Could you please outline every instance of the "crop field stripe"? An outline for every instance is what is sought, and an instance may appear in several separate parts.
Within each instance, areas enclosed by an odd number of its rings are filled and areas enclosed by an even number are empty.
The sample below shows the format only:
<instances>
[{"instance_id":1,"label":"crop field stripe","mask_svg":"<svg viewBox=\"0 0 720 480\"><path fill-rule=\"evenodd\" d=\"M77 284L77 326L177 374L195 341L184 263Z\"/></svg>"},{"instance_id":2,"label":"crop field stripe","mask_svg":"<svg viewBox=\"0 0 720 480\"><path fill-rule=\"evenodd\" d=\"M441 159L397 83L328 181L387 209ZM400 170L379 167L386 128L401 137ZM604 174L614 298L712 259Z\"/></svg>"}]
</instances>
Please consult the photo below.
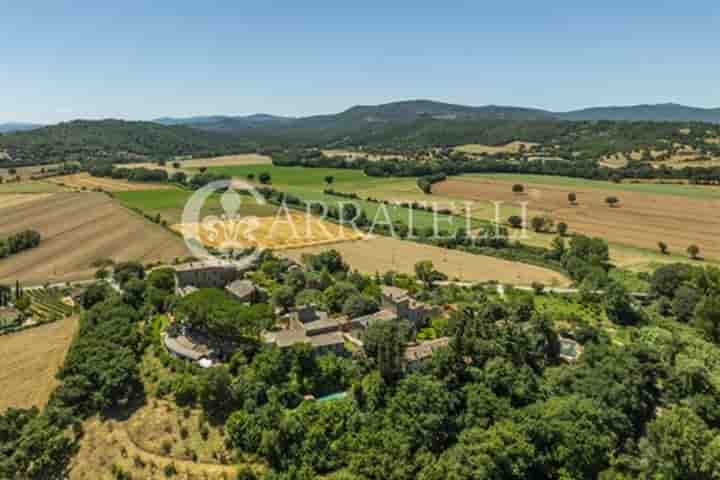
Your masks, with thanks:
<instances>
[{"instance_id":1,"label":"crop field stripe","mask_svg":"<svg viewBox=\"0 0 720 480\"><path fill-rule=\"evenodd\" d=\"M609 190L686 197L720 199L720 187L693 185L661 184L649 184L617 183L558 176L519 174L467 174L452 178L452 180L461 181L470 181L474 178L483 178L511 182L534 184L563 187L579 187L597 190Z\"/></svg>"}]
</instances>

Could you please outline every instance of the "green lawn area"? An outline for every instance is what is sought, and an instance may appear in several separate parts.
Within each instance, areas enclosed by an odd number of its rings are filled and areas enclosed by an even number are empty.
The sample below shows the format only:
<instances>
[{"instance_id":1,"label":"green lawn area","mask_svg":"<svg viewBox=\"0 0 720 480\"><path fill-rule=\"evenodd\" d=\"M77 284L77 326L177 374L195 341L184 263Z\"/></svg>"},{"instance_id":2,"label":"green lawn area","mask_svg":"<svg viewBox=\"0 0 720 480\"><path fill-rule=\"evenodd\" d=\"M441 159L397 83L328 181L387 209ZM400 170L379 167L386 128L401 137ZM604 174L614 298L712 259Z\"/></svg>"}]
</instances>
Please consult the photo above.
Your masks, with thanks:
<instances>
[{"instance_id":1,"label":"green lawn area","mask_svg":"<svg viewBox=\"0 0 720 480\"><path fill-rule=\"evenodd\" d=\"M114 194L117 199L128 208L138 209L152 216L159 214L170 223L179 223L185 206L187 202L194 192L177 188L178 189L164 189L118 192ZM245 216L271 216L275 214L277 207L270 205L260 205L248 196L242 196L239 214ZM213 194L206 202L201 213L202 216L213 215L219 215L223 213L223 209L220 203L221 194Z\"/></svg>"},{"instance_id":2,"label":"green lawn area","mask_svg":"<svg viewBox=\"0 0 720 480\"><path fill-rule=\"evenodd\" d=\"M618 183L557 176L524 174L469 174L464 176L473 177L482 177L499 180L524 182L554 186L562 186L592 188L606 190L637 192L652 194L670 195L697 198L709 198L716 199L720 198L720 188L708 186L673 184L644 184Z\"/></svg>"}]
</instances>

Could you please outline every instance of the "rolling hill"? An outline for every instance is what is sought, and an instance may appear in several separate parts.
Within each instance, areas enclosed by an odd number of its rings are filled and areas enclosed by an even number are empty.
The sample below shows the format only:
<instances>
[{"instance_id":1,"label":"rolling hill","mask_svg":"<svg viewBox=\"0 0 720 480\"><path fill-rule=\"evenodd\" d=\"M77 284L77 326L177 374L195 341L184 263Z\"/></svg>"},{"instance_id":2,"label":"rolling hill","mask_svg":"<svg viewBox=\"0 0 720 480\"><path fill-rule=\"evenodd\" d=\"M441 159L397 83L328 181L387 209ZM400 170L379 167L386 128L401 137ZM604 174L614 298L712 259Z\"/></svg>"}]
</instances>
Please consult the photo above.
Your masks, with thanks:
<instances>
[{"instance_id":1,"label":"rolling hill","mask_svg":"<svg viewBox=\"0 0 720 480\"><path fill-rule=\"evenodd\" d=\"M378 125L408 123L429 119L451 121L511 120L524 121L552 120L563 121L589 121L674 122L700 122L720 124L720 108L710 109L691 107L671 103L663 104L589 108L565 112L555 112L532 108L491 105L477 107L423 100L410 100L370 106L366 105L355 106L337 114L321 115L296 118L280 117L261 114L241 117L223 116L195 117L184 119L159 119L158 122L168 124L181 124L195 128L233 133L240 133L250 130L258 130L270 135L278 134L282 136L297 134L301 136L306 132L313 131L320 135L329 130L345 132L361 129L377 129Z\"/></svg>"},{"instance_id":2,"label":"rolling hill","mask_svg":"<svg viewBox=\"0 0 720 480\"><path fill-rule=\"evenodd\" d=\"M255 150L255 145L240 138L196 129L183 126L165 126L150 122L133 122L118 120L104 120L94 121L78 120L22 132L9 133L0 135L0 150L6 153L12 159L1 162L7 164L24 165L73 160L83 162L91 160L98 161L120 161L146 159L165 159L185 155L203 156L250 152Z\"/></svg>"}]
</instances>

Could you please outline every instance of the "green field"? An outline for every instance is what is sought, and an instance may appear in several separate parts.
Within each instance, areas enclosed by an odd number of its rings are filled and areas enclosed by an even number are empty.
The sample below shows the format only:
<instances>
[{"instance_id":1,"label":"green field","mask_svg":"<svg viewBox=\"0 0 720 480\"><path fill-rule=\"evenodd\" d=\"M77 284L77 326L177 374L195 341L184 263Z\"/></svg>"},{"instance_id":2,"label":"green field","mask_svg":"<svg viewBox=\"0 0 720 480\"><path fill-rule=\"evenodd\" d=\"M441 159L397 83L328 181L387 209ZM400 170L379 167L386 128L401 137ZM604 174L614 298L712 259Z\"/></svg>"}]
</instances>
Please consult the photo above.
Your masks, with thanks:
<instances>
[{"instance_id":1,"label":"green field","mask_svg":"<svg viewBox=\"0 0 720 480\"><path fill-rule=\"evenodd\" d=\"M147 190L118 192L113 195L124 205L129 208L139 210L149 215L154 216L158 214L169 223L180 223L184 207L194 192L177 188L173 189ZM250 197L243 195L239 213L244 216L271 216L275 214L276 207L269 205L259 205ZM223 213L223 209L220 203L220 194L213 194L205 203L201 214L205 216L210 215L219 215Z\"/></svg>"},{"instance_id":2,"label":"green field","mask_svg":"<svg viewBox=\"0 0 720 480\"><path fill-rule=\"evenodd\" d=\"M362 208L371 221L376 218L379 225L386 220L385 211L391 221L400 221L408 225L412 214L412 223L418 228L433 228L434 215L430 212L416 210L411 212L408 208L389 206L385 209L381 204L361 200L368 197L379 199L405 201L434 201L434 197L425 195L417 188L415 178L391 178L369 177L359 170L322 168L282 167L267 165L251 165L247 166L212 167L207 171L243 179L249 174L255 175L256 182L261 173L269 173L271 177L271 187L294 195L305 201L322 202L330 207L336 207L340 204L351 202ZM438 229L453 231L457 228L465 227L464 218L438 214ZM350 199L322 193L326 186L325 176L333 176L334 180L331 186L335 191L358 194L362 199ZM487 222L473 220L471 226L477 227ZM454 225L449 224L452 217ZM443 203L439 208L447 206Z\"/></svg>"},{"instance_id":3,"label":"green field","mask_svg":"<svg viewBox=\"0 0 720 480\"><path fill-rule=\"evenodd\" d=\"M464 176L473 177L481 177L498 180L523 182L554 186L562 186L592 188L596 189L646 193L650 194L671 195L695 198L720 199L720 187L679 184L647 184L617 183L577 178L543 175L521 174L500 174L469 174Z\"/></svg>"}]
</instances>

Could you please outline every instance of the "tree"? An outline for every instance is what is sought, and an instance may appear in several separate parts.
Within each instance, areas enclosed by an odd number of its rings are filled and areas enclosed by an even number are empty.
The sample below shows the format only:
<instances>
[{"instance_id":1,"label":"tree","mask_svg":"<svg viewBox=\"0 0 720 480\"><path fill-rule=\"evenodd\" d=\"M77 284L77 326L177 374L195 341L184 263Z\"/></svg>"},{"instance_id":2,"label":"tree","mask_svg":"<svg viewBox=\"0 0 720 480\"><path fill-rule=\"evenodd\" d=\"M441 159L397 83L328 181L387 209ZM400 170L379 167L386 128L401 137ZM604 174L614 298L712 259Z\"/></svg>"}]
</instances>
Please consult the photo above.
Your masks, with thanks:
<instances>
[{"instance_id":1,"label":"tree","mask_svg":"<svg viewBox=\"0 0 720 480\"><path fill-rule=\"evenodd\" d=\"M84 309L88 310L95 305L104 302L111 294L109 287L103 283L93 283L85 289L82 295L81 304Z\"/></svg>"},{"instance_id":2,"label":"tree","mask_svg":"<svg viewBox=\"0 0 720 480\"><path fill-rule=\"evenodd\" d=\"M277 308L287 311L294 305L295 301L295 292L291 287L287 286L281 286L272 293L271 300L272 304Z\"/></svg>"},{"instance_id":3,"label":"tree","mask_svg":"<svg viewBox=\"0 0 720 480\"><path fill-rule=\"evenodd\" d=\"M342 313L350 318L355 318L373 313L378 310L378 303L373 299L366 295L358 294L357 295L353 295L348 298L343 305L342 309Z\"/></svg>"},{"instance_id":4,"label":"tree","mask_svg":"<svg viewBox=\"0 0 720 480\"><path fill-rule=\"evenodd\" d=\"M248 173L246 176L247 179L252 182L255 178L255 174L253 173Z\"/></svg>"},{"instance_id":5,"label":"tree","mask_svg":"<svg viewBox=\"0 0 720 480\"><path fill-rule=\"evenodd\" d=\"M545 472L542 478L596 478L599 473L607 467L611 454L617 446L618 436L613 429L618 427L618 413L600 402L579 396L556 396L544 402L538 402L525 409L521 426L537 449L537 453L533 457L541 470Z\"/></svg>"},{"instance_id":6,"label":"tree","mask_svg":"<svg viewBox=\"0 0 720 480\"><path fill-rule=\"evenodd\" d=\"M223 419L233 408L234 395L231 386L232 378L226 366L219 366L217 367L205 370L199 380L198 387L198 400L205 411L215 419Z\"/></svg>"},{"instance_id":7,"label":"tree","mask_svg":"<svg viewBox=\"0 0 720 480\"><path fill-rule=\"evenodd\" d=\"M577 200L577 196L576 193L572 192L571 192L569 193L568 194L568 201L570 204L575 205Z\"/></svg>"},{"instance_id":8,"label":"tree","mask_svg":"<svg viewBox=\"0 0 720 480\"><path fill-rule=\"evenodd\" d=\"M557 232L560 236L564 236L566 235L568 230L568 226L567 224L563 222L559 222L557 225Z\"/></svg>"},{"instance_id":9,"label":"tree","mask_svg":"<svg viewBox=\"0 0 720 480\"><path fill-rule=\"evenodd\" d=\"M702 298L696 307L694 314L695 317L693 323L696 327L704 332L708 338L715 342L720 342L720 297L712 295Z\"/></svg>"},{"instance_id":10,"label":"tree","mask_svg":"<svg viewBox=\"0 0 720 480\"><path fill-rule=\"evenodd\" d=\"M190 327L213 336L233 340L256 340L259 336L260 331L273 319L273 313L267 304L258 304L249 306L240 304L224 291L216 289L201 289L186 296L179 300L174 310L177 321Z\"/></svg>"},{"instance_id":11,"label":"tree","mask_svg":"<svg viewBox=\"0 0 720 480\"><path fill-rule=\"evenodd\" d=\"M658 247L662 255L663 254L668 254L668 246L665 242L661 241L658 242Z\"/></svg>"},{"instance_id":12,"label":"tree","mask_svg":"<svg viewBox=\"0 0 720 480\"><path fill-rule=\"evenodd\" d=\"M679 286L690 278L690 266L683 264L677 263L664 265L656 269L650 279L651 290L660 295L667 297L673 297Z\"/></svg>"},{"instance_id":13,"label":"tree","mask_svg":"<svg viewBox=\"0 0 720 480\"><path fill-rule=\"evenodd\" d=\"M172 164L173 168L178 169L181 167L181 163L178 161L174 161Z\"/></svg>"},{"instance_id":14,"label":"tree","mask_svg":"<svg viewBox=\"0 0 720 480\"><path fill-rule=\"evenodd\" d=\"M523 184L514 184L512 188L512 192L518 194L523 193L525 189Z\"/></svg>"},{"instance_id":15,"label":"tree","mask_svg":"<svg viewBox=\"0 0 720 480\"><path fill-rule=\"evenodd\" d=\"M483 427L470 428L462 432L458 443L442 454L437 462L432 462L424 468L418 478L422 480L471 479L506 480L522 480L533 478L532 473L537 461L537 450L521 426L514 422L507 420L493 425L487 429Z\"/></svg>"},{"instance_id":16,"label":"tree","mask_svg":"<svg viewBox=\"0 0 720 480\"><path fill-rule=\"evenodd\" d=\"M611 207L615 207L619 202L619 198L615 196L608 196L607 198L606 196L605 202Z\"/></svg>"},{"instance_id":17,"label":"tree","mask_svg":"<svg viewBox=\"0 0 720 480\"><path fill-rule=\"evenodd\" d=\"M701 297L697 290L687 285L682 285L675 291L674 298L672 302L672 311L678 321L684 322L688 322L692 317L696 307Z\"/></svg>"},{"instance_id":18,"label":"tree","mask_svg":"<svg viewBox=\"0 0 720 480\"><path fill-rule=\"evenodd\" d=\"M145 278L145 270L141 263L129 261L116 264L114 271L114 278L121 286L131 279L135 278L141 280Z\"/></svg>"},{"instance_id":19,"label":"tree","mask_svg":"<svg viewBox=\"0 0 720 480\"><path fill-rule=\"evenodd\" d=\"M349 297L359 294L359 292L354 284L347 282L337 282L324 291L324 297L326 306L333 312L340 312Z\"/></svg>"},{"instance_id":20,"label":"tree","mask_svg":"<svg viewBox=\"0 0 720 480\"><path fill-rule=\"evenodd\" d=\"M626 325L635 324L638 319L638 315L632 305L631 300L624 287L617 282L613 281L607 287L604 295L605 307L608 319L617 324Z\"/></svg>"},{"instance_id":21,"label":"tree","mask_svg":"<svg viewBox=\"0 0 720 480\"><path fill-rule=\"evenodd\" d=\"M261 172L258 178L260 183L263 184L270 184L271 182L271 175L267 172Z\"/></svg>"},{"instance_id":22,"label":"tree","mask_svg":"<svg viewBox=\"0 0 720 480\"><path fill-rule=\"evenodd\" d=\"M717 443L716 433L712 431L698 415L689 408L684 406L676 406L664 415L658 417L648 425L647 434L640 442L640 463L644 474L641 478L678 478L695 479L714 478L718 470Z\"/></svg>"},{"instance_id":23,"label":"tree","mask_svg":"<svg viewBox=\"0 0 720 480\"><path fill-rule=\"evenodd\" d=\"M695 260L699 258L698 256L700 252L700 248L697 245L693 244L687 247L686 251L690 259Z\"/></svg>"},{"instance_id":24,"label":"tree","mask_svg":"<svg viewBox=\"0 0 720 480\"><path fill-rule=\"evenodd\" d=\"M416 277L429 289L433 287L434 282L445 280L447 277L439 271L435 270L432 261L420 261L415 264L414 268Z\"/></svg>"},{"instance_id":25,"label":"tree","mask_svg":"<svg viewBox=\"0 0 720 480\"><path fill-rule=\"evenodd\" d=\"M539 233L544 232L550 231L552 228L553 222L551 218L543 216L537 216L532 218L531 225L534 231Z\"/></svg>"},{"instance_id":26,"label":"tree","mask_svg":"<svg viewBox=\"0 0 720 480\"><path fill-rule=\"evenodd\" d=\"M406 343L409 338L411 329L409 323L404 321L380 321L370 324L362 337L364 351L367 357L378 369L385 382L392 383L402 374L402 361Z\"/></svg>"},{"instance_id":27,"label":"tree","mask_svg":"<svg viewBox=\"0 0 720 480\"><path fill-rule=\"evenodd\" d=\"M31 305L31 301L29 295L23 295L16 298L14 302L14 306L24 314L27 312Z\"/></svg>"},{"instance_id":28,"label":"tree","mask_svg":"<svg viewBox=\"0 0 720 480\"><path fill-rule=\"evenodd\" d=\"M330 187L334 182L334 176L330 175L328 175L324 177L324 180L327 186Z\"/></svg>"},{"instance_id":29,"label":"tree","mask_svg":"<svg viewBox=\"0 0 720 480\"><path fill-rule=\"evenodd\" d=\"M516 215L515 215L508 217L508 224L513 228L521 228L523 224L523 220L520 216Z\"/></svg>"}]
</instances>

